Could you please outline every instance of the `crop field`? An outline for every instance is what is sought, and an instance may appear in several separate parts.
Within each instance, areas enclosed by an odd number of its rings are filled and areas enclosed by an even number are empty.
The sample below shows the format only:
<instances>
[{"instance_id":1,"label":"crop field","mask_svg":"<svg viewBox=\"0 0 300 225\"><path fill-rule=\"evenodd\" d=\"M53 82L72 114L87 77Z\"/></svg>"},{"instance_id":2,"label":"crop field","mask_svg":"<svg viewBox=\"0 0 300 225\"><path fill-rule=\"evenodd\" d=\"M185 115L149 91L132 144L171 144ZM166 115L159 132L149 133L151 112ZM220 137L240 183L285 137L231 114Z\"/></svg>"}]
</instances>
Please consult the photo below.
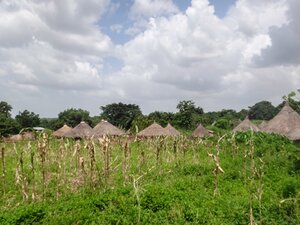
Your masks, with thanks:
<instances>
[{"instance_id":1,"label":"crop field","mask_svg":"<svg viewBox=\"0 0 300 225\"><path fill-rule=\"evenodd\" d=\"M231 133L204 139L193 139L183 136L176 138L160 138L140 140L126 137L119 138L107 137L96 140L58 140L45 133L39 135L38 140L13 143L0 143L1 158L0 209L0 224L296 224L300 224L300 149L292 142L281 136L262 133L253 133L249 131L235 134Z\"/></svg>"}]
</instances>

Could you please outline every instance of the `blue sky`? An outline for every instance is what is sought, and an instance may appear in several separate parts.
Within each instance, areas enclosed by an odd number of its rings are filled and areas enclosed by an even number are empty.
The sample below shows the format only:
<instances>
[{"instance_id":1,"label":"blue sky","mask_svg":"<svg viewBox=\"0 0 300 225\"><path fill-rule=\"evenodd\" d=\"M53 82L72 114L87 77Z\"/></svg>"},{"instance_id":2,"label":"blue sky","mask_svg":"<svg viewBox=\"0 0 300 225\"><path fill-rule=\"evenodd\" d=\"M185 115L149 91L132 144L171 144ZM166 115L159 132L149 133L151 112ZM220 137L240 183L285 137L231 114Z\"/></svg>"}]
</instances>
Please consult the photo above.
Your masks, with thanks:
<instances>
[{"instance_id":1,"label":"blue sky","mask_svg":"<svg viewBox=\"0 0 300 225\"><path fill-rule=\"evenodd\" d=\"M108 0L59 0L37 1L1 0L0 5L0 101L6 101L13 106L13 115L26 109L38 113L42 117L56 117L59 112L72 107L85 109L96 115L100 113L99 106L117 102L138 104L145 115L156 110L174 112L179 101L184 100L192 100L206 111L229 109L241 110L262 100L269 100L275 105L282 101L282 96L300 88L300 24L300 0L131 0L126 1Z\"/></svg>"}]
</instances>

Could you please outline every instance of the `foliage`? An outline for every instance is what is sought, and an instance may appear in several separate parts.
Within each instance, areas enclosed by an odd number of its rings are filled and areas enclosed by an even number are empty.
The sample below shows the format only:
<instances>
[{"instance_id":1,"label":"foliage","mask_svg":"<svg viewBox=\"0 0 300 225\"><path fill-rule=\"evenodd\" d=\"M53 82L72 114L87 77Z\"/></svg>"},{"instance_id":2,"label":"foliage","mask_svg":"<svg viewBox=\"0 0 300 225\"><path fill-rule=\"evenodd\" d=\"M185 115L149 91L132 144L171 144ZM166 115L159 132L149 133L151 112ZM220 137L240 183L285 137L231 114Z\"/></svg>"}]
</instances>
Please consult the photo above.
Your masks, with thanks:
<instances>
[{"instance_id":1,"label":"foliage","mask_svg":"<svg viewBox=\"0 0 300 225\"><path fill-rule=\"evenodd\" d=\"M106 120L114 125L125 129L128 130L131 126L134 119L142 115L142 113L138 105L133 104L115 103L114 103L99 107L101 108L102 112L100 116L101 118Z\"/></svg>"},{"instance_id":2,"label":"foliage","mask_svg":"<svg viewBox=\"0 0 300 225\"><path fill-rule=\"evenodd\" d=\"M20 128L19 124L12 118L11 119L11 114L12 106L7 103L8 102L1 101L0 104L0 137L3 136L7 136L10 134L15 134L19 132Z\"/></svg>"},{"instance_id":3,"label":"foliage","mask_svg":"<svg viewBox=\"0 0 300 225\"><path fill-rule=\"evenodd\" d=\"M249 119L254 120L269 120L273 118L278 112L278 110L268 101L263 101L256 103L254 106L250 107L249 112Z\"/></svg>"},{"instance_id":4,"label":"foliage","mask_svg":"<svg viewBox=\"0 0 300 225\"><path fill-rule=\"evenodd\" d=\"M298 97L297 99L297 93L293 91L294 92L290 92L287 96L283 96L284 101L288 102L291 107L300 114L300 101ZM281 103L277 108L281 109L283 107L284 103ZM297 92L300 93L300 89L298 89Z\"/></svg>"},{"instance_id":5,"label":"foliage","mask_svg":"<svg viewBox=\"0 0 300 225\"><path fill-rule=\"evenodd\" d=\"M20 124L21 128L34 127L39 125L40 124L40 120L39 115L34 113L35 112L30 112L27 110L22 111L24 112L19 112L19 114L15 116L16 121Z\"/></svg>"},{"instance_id":6,"label":"foliage","mask_svg":"<svg viewBox=\"0 0 300 225\"><path fill-rule=\"evenodd\" d=\"M38 141L1 145L5 150L5 174L1 177L0 188L1 205L0 224L194 224L250 224L250 206L253 214L253 224L299 224L300 214L299 199L300 195L299 172L294 163L299 157L300 149L283 136L263 133L254 133L250 131L235 134L225 133L222 139L218 136L206 139L191 140L185 137L134 141L126 138L114 139L107 142L89 141L57 140L41 135ZM216 148L220 149L218 157L220 165L225 173L218 175L219 195L214 195L216 176L212 171L216 166L207 153L216 154ZM45 154L44 165L40 158ZM43 184L43 169L45 173L45 183ZM109 173L104 173L107 166ZM2 173L2 162L0 168Z\"/></svg>"},{"instance_id":7,"label":"foliage","mask_svg":"<svg viewBox=\"0 0 300 225\"><path fill-rule=\"evenodd\" d=\"M88 110L69 108L71 109L64 110L64 111L59 113L58 115L58 119L56 125L55 124L56 129L59 128L65 124L66 124L69 126L74 127L80 123L80 122L84 121L90 125L92 124L91 118L90 118Z\"/></svg>"},{"instance_id":8,"label":"foliage","mask_svg":"<svg viewBox=\"0 0 300 225\"><path fill-rule=\"evenodd\" d=\"M157 111L150 113L148 116L149 120L154 121L158 123L162 126L165 127L168 123L172 123L172 122L174 119L174 114L172 113L166 112L162 112Z\"/></svg>"},{"instance_id":9,"label":"foliage","mask_svg":"<svg viewBox=\"0 0 300 225\"><path fill-rule=\"evenodd\" d=\"M12 106L7 103L8 102L2 101L0 103L0 115L4 117L9 118L11 117L11 114Z\"/></svg>"}]
</instances>

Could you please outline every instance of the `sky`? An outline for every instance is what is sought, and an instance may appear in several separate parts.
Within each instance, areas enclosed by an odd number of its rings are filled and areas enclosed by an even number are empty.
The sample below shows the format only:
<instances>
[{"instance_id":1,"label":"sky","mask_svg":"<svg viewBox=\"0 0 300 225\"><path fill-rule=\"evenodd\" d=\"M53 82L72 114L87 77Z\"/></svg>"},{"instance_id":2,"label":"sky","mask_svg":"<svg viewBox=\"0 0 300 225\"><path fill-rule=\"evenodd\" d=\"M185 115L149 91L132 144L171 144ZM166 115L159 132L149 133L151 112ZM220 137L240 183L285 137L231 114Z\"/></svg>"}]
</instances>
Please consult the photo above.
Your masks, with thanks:
<instances>
[{"instance_id":1,"label":"sky","mask_svg":"<svg viewBox=\"0 0 300 225\"><path fill-rule=\"evenodd\" d=\"M89 111L91 115L100 115L100 106L119 102L139 105L144 114L156 111L175 112L177 103L182 100L192 100L206 112L227 109L239 110L251 106L260 101L267 100L275 105L280 103L283 96L300 88L300 22L300 0L105 0L0 0L0 101L7 101L13 108L13 116L26 109L36 113L43 117L57 117L58 113L70 108L81 108Z\"/></svg>"}]
</instances>

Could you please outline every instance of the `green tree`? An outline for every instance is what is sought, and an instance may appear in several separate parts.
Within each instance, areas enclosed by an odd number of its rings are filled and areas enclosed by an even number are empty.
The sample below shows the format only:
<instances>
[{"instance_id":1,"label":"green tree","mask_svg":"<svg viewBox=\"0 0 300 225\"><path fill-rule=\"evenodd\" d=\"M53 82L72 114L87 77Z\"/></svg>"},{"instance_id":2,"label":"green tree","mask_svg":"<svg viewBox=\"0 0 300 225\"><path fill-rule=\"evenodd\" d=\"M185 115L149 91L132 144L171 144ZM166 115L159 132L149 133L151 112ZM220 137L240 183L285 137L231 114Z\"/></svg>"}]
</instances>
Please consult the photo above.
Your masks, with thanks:
<instances>
[{"instance_id":1,"label":"green tree","mask_svg":"<svg viewBox=\"0 0 300 225\"><path fill-rule=\"evenodd\" d=\"M162 112L157 111L150 113L148 116L148 118L152 121L154 121L158 123L162 126L164 127L165 126L169 123L173 123L172 122L174 119L174 113L166 112Z\"/></svg>"},{"instance_id":2,"label":"green tree","mask_svg":"<svg viewBox=\"0 0 300 225\"><path fill-rule=\"evenodd\" d=\"M99 107L103 111L100 115L101 118L106 120L116 126L121 127L125 129L129 129L132 125L133 120L138 117L143 115L138 105L132 104L114 103Z\"/></svg>"},{"instance_id":3,"label":"green tree","mask_svg":"<svg viewBox=\"0 0 300 225\"><path fill-rule=\"evenodd\" d=\"M249 119L262 120L269 120L273 118L278 112L278 110L268 101L263 101L256 103L254 106L250 107L249 112Z\"/></svg>"},{"instance_id":4,"label":"green tree","mask_svg":"<svg viewBox=\"0 0 300 225\"><path fill-rule=\"evenodd\" d=\"M196 107L194 102L190 100L184 100L179 102L176 108L180 111L176 113L174 119L174 124L178 127L185 129L190 129L195 128L200 119L201 118L198 117L204 113L202 108L198 107Z\"/></svg>"},{"instance_id":5,"label":"green tree","mask_svg":"<svg viewBox=\"0 0 300 225\"><path fill-rule=\"evenodd\" d=\"M24 112L19 112L19 114L15 116L16 121L20 124L21 128L34 127L39 125L40 124L40 120L39 115L34 113L35 112L30 112L27 110L22 111Z\"/></svg>"},{"instance_id":6,"label":"green tree","mask_svg":"<svg viewBox=\"0 0 300 225\"><path fill-rule=\"evenodd\" d=\"M72 127L74 127L80 123L82 121L84 121L90 125L92 125L92 121L87 110L71 108L63 111L58 114L58 119L55 125L55 129L56 129L66 124Z\"/></svg>"},{"instance_id":7,"label":"green tree","mask_svg":"<svg viewBox=\"0 0 300 225\"><path fill-rule=\"evenodd\" d=\"M294 91L290 92L287 96L283 96L284 101L288 102L291 107L300 114L300 101L298 97L297 99L297 93ZM280 110L283 107L284 103L280 104L277 108ZM300 93L300 89L298 89L297 92Z\"/></svg>"},{"instance_id":8,"label":"green tree","mask_svg":"<svg viewBox=\"0 0 300 225\"><path fill-rule=\"evenodd\" d=\"M11 113L10 113L12 109L12 106L7 103L8 102L2 101L0 103L0 114L7 118L11 117Z\"/></svg>"}]
</instances>

